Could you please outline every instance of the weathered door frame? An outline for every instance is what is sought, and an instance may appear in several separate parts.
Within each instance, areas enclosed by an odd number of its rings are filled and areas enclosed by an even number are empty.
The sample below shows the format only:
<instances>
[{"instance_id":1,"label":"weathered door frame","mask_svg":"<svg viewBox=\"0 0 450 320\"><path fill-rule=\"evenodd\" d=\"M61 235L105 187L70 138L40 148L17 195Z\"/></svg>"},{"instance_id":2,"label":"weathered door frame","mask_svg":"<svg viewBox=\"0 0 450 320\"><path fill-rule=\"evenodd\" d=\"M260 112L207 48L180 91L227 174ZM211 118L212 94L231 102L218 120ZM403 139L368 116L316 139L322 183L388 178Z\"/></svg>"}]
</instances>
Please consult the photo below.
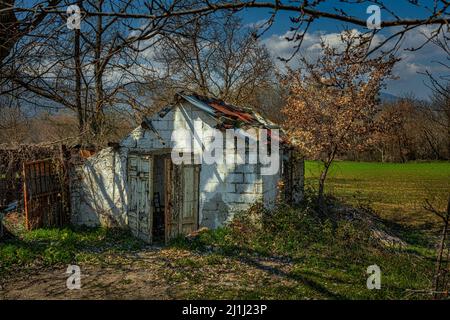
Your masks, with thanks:
<instances>
[{"instance_id":1,"label":"weathered door frame","mask_svg":"<svg viewBox=\"0 0 450 320\"><path fill-rule=\"evenodd\" d=\"M183 223L182 219L184 182L182 178L184 168L188 166L195 166L194 171L196 188L194 191L194 199L196 199L196 203L194 211L194 221L188 221L194 224L194 228L198 228L199 222L199 205L200 199L199 194L201 165L174 165L170 156L170 150L163 149L155 152L130 152L127 161L127 176L129 191L129 202L131 205L131 191L129 177L129 156L143 158L148 158L150 163L149 182L149 187L147 199L149 210L149 237L148 242L152 244L153 238L152 230L153 226L154 212L152 203L154 176L154 164L155 156L168 155L164 160L164 174L165 188L164 203L165 239L166 243L175 236L182 233ZM172 218L174 214L179 218L175 226Z\"/></svg>"},{"instance_id":2,"label":"weathered door frame","mask_svg":"<svg viewBox=\"0 0 450 320\"><path fill-rule=\"evenodd\" d=\"M184 187L183 171L185 167L194 166L194 186L196 183L196 189L193 190L196 201L194 212L194 221L189 222L194 224L194 228L197 229L199 225L199 205L200 199L199 195L200 179L200 173L201 165L187 165L183 164L179 165L174 165L170 158L165 160L164 170L165 184L165 237L166 243L171 239L183 233L183 207L184 203L183 199Z\"/></svg>"}]
</instances>

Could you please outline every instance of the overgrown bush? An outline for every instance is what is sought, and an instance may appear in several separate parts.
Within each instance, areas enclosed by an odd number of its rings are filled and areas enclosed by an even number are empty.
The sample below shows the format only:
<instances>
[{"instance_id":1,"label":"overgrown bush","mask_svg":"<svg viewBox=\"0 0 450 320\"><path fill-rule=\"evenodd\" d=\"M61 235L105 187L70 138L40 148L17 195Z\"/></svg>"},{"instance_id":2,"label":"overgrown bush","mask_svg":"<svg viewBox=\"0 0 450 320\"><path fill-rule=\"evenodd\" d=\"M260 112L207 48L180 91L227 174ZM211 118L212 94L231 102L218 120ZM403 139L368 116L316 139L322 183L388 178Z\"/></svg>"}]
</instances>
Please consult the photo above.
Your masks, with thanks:
<instances>
[{"instance_id":1,"label":"overgrown bush","mask_svg":"<svg viewBox=\"0 0 450 320\"><path fill-rule=\"evenodd\" d=\"M371 250L382 250L372 238L369 227L360 221L350 221L330 219L320 219L313 205L315 199L309 198L300 208L294 208L285 204L280 204L271 210L265 209L262 204L256 204L246 211L237 213L227 225L216 230L211 230L201 233L196 237L187 241L180 237L171 243L175 246L201 250L217 250L229 254L252 254L284 256L293 257L303 255L305 251L317 249L335 255L349 255L354 256L362 255Z\"/></svg>"}]
</instances>

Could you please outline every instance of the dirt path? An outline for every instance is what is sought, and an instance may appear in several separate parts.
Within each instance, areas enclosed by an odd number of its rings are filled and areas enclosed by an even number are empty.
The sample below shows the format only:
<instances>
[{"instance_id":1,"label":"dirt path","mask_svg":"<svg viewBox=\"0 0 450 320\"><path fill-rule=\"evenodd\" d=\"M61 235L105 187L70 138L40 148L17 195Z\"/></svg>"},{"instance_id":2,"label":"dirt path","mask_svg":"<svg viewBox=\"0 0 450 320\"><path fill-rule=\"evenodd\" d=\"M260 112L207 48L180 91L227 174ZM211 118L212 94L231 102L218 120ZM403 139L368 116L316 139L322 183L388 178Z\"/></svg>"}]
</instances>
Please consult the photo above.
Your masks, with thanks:
<instances>
[{"instance_id":1,"label":"dirt path","mask_svg":"<svg viewBox=\"0 0 450 320\"><path fill-rule=\"evenodd\" d=\"M81 273L81 290L68 290L66 284L68 276L65 272L68 266L61 266L48 269L24 270L6 278L0 280L0 299L169 299L192 298L232 298L264 296L259 288L266 288L268 284L282 285L288 287L296 284L292 280L284 276L289 268L289 264L277 263L270 261L259 261L255 264L216 255L201 255L188 251L173 249L158 249L153 248L131 254L126 254L109 257L113 263L103 264L94 264L80 263Z\"/></svg>"},{"instance_id":2,"label":"dirt path","mask_svg":"<svg viewBox=\"0 0 450 320\"><path fill-rule=\"evenodd\" d=\"M128 299L171 299L170 287L162 275L163 262L157 250L144 252L133 256L118 256L116 260L122 260L117 265L107 266L100 264L80 264L81 272L81 290L68 290L66 282L69 275L65 273L67 266L54 267L50 269L30 270L5 279L0 292L0 299Z\"/></svg>"}]
</instances>

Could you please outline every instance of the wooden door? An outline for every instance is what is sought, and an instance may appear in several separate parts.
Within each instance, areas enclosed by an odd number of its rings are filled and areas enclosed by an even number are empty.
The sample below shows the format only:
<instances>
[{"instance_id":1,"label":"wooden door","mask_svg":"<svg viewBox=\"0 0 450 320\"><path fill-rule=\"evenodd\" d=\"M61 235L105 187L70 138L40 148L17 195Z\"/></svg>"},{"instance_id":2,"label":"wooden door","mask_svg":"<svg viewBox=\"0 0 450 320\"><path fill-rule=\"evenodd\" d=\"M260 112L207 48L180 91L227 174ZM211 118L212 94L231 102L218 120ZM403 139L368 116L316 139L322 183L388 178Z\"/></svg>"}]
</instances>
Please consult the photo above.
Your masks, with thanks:
<instances>
[{"instance_id":1,"label":"wooden door","mask_svg":"<svg viewBox=\"0 0 450 320\"><path fill-rule=\"evenodd\" d=\"M170 159L166 159L165 164L166 190L165 216L166 220L166 242L182 234L186 235L198 229L199 182L200 165L173 165Z\"/></svg>"},{"instance_id":2,"label":"wooden door","mask_svg":"<svg viewBox=\"0 0 450 320\"><path fill-rule=\"evenodd\" d=\"M170 158L166 158L164 166L165 168L165 239L166 243L178 235L178 230L179 214L178 207L174 205L179 202L179 192L176 191L179 189L179 178L176 182L174 178L179 176L179 166L174 166Z\"/></svg>"},{"instance_id":3,"label":"wooden door","mask_svg":"<svg viewBox=\"0 0 450 320\"><path fill-rule=\"evenodd\" d=\"M129 197L128 220L128 224L133 234L137 237L149 243L152 241L152 208L150 195L153 195L153 159L151 156L133 155L129 155L128 160L128 177Z\"/></svg>"},{"instance_id":4,"label":"wooden door","mask_svg":"<svg viewBox=\"0 0 450 320\"><path fill-rule=\"evenodd\" d=\"M190 233L198 229L198 224L199 184L199 173L200 169L199 165L183 165L181 177L182 181L182 201L180 207L180 228L179 226L180 233L185 235Z\"/></svg>"}]
</instances>

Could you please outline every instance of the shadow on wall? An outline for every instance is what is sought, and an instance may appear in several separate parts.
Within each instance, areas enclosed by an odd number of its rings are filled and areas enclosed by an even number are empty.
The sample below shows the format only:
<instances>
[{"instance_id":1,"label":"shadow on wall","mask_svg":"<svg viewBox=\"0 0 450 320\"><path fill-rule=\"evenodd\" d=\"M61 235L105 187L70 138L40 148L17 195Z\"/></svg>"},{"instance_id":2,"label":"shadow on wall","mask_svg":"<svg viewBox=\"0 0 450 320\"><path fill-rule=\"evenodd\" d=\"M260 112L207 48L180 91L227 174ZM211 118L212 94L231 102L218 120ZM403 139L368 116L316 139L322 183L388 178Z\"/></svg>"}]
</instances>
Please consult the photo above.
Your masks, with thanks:
<instances>
[{"instance_id":1,"label":"shadow on wall","mask_svg":"<svg viewBox=\"0 0 450 320\"><path fill-rule=\"evenodd\" d=\"M116 150L108 148L87 161L83 166L79 203L80 207L78 213L81 219L78 223L88 225L103 225L113 227L126 225L126 221L123 209L126 202L126 185L121 183L120 175L122 166L120 155Z\"/></svg>"}]
</instances>

